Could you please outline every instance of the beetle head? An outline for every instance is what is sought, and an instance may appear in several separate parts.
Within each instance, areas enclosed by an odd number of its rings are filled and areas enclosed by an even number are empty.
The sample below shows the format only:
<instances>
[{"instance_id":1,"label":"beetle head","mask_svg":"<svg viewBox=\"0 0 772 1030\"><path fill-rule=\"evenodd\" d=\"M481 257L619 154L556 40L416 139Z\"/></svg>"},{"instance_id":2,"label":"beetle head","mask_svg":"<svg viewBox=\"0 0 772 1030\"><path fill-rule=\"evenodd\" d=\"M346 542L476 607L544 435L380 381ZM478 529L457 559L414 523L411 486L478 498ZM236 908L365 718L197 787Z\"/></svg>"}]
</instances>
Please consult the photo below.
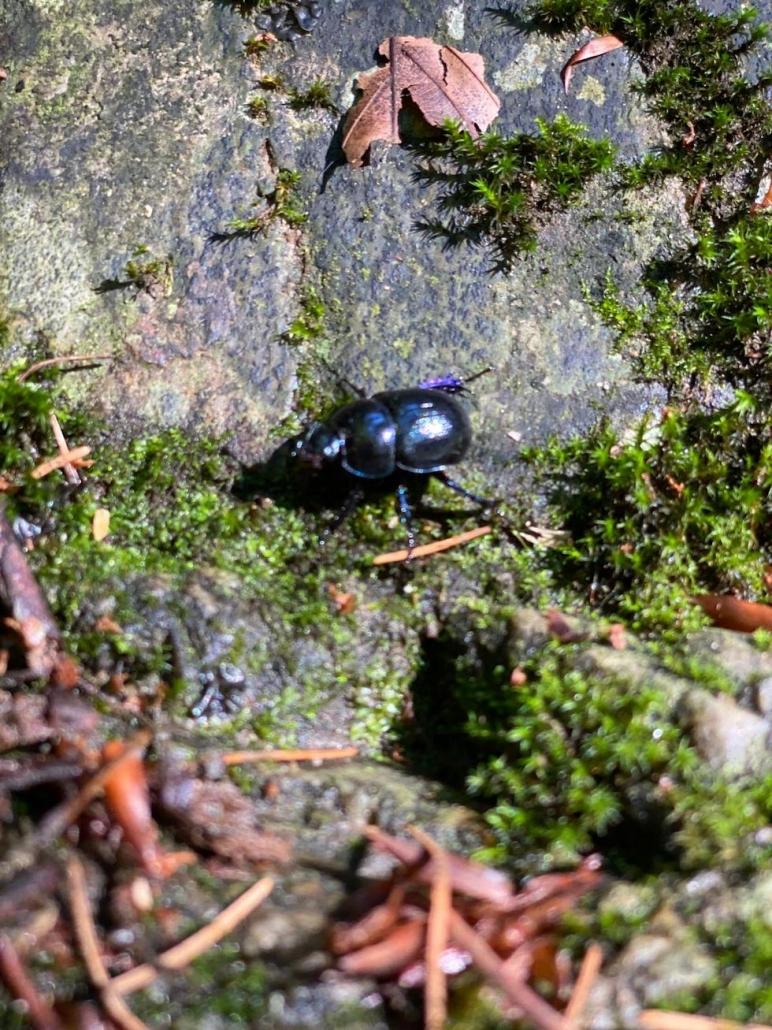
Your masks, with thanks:
<instances>
[{"instance_id":1,"label":"beetle head","mask_svg":"<svg viewBox=\"0 0 772 1030\"><path fill-rule=\"evenodd\" d=\"M315 422L310 425L296 447L294 454L301 466L313 471L319 471L333 463L339 460L343 443L343 439L339 433L323 423Z\"/></svg>"}]
</instances>

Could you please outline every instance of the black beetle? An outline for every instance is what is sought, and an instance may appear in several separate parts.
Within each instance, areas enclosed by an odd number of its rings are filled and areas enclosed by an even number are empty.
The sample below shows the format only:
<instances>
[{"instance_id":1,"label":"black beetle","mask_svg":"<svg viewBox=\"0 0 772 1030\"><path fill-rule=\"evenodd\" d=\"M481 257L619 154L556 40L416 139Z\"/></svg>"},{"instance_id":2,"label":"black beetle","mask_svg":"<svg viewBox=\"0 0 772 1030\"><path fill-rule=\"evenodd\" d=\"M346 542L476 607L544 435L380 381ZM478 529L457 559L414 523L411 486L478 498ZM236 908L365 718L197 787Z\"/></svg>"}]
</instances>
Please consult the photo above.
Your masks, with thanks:
<instances>
[{"instance_id":1,"label":"black beetle","mask_svg":"<svg viewBox=\"0 0 772 1030\"><path fill-rule=\"evenodd\" d=\"M416 546L409 483L435 476L451 489L485 508L491 503L467 490L448 475L445 468L461 461L471 444L472 432L467 412L454 395L465 392L466 384L482 372L465 381L452 375L429 380L416 387L386 391L351 402L335 411L327 421L313 423L294 444L291 455L300 467L316 473L336 473L348 480L348 497L336 521L335 526L362 500L366 486L394 484L400 516L408 537L408 558Z\"/></svg>"}]
</instances>

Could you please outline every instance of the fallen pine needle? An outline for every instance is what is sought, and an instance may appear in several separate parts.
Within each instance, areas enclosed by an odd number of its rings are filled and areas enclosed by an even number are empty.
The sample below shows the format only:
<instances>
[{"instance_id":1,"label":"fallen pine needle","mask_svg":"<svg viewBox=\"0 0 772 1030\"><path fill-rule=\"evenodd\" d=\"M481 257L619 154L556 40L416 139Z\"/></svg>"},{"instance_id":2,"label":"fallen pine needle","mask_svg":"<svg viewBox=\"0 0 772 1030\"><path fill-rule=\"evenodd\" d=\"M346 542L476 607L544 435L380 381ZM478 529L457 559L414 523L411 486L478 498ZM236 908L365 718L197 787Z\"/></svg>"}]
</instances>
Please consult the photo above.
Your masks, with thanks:
<instances>
[{"instance_id":1,"label":"fallen pine needle","mask_svg":"<svg viewBox=\"0 0 772 1030\"><path fill-rule=\"evenodd\" d=\"M61 454L67 454L70 449L65 438L56 414L52 412L49 417L49 421L58 447ZM71 463L67 462L63 467L64 474L67 480L70 485L81 485L81 479L76 469Z\"/></svg>"},{"instance_id":2,"label":"fallen pine needle","mask_svg":"<svg viewBox=\"0 0 772 1030\"><path fill-rule=\"evenodd\" d=\"M216 916L210 923L159 955L154 965L147 963L135 967L111 979L110 987L122 996L147 987L165 972L179 971L218 942L254 911L266 899L274 888L273 877L267 876L252 885Z\"/></svg>"},{"instance_id":3,"label":"fallen pine needle","mask_svg":"<svg viewBox=\"0 0 772 1030\"><path fill-rule=\"evenodd\" d=\"M18 381L21 383L38 371L51 366L77 362L96 363L114 360L112 355L71 355L65 356L53 357L36 362L18 376Z\"/></svg>"},{"instance_id":4,"label":"fallen pine needle","mask_svg":"<svg viewBox=\"0 0 772 1030\"><path fill-rule=\"evenodd\" d=\"M504 963L484 938L473 929L459 913L451 909L451 936L459 947L469 952L474 963L482 974L504 992L509 1004L520 1009L537 1030L573 1030L572 1024L559 1012L550 1005L529 986L504 968Z\"/></svg>"},{"instance_id":5,"label":"fallen pine needle","mask_svg":"<svg viewBox=\"0 0 772 1030\"><path fill-rule=\"evenodd\" d=\"M491 530L491 526L487 525L444 539L416 547L409 553L407 549L381 554L373 558L373 565L379 565L405 561L409 558L417 558L429 556L452 548L488 534Z\"/></svg>"},{"instance_id":6,"label":"fallen pine needle","mask_svg":"<svg viewBox=\"0 0 772 1030\"><path fill-rule=\"evenodd\" d=\"M104 1009L116 1025L125 1030L148 1030L148 1026L133 1014L112 984L102 959L90 904L84 868L79 858L74 854L69 857L67 865L67 876L70 905L76 938L91 982L99 992Z\"/></svg>"},{"instance_id":7,"label":"fallen pine needle","mask_svg":"<svg viewBox=\"0 0 772 1030\"><path fill-rule=\"evenodd\" d=\"M447 852L418 827L410 826L409 831L435 862L430 891L430 906L427 924L425 954L425 1030L443 1030L447 1016L447 983L441 960L448 943L452 902L452 888Z\"/></svg>"},{"instance_id":8,"label":"fallen pine needle","mask_svg":"<svg viewBox=\"0 0 772 1030\"><path fill-rule=\"evenodd\" d=\"M63 1025L59 1018L38 993L9 937L0 933L0 981L14 1000L22 1002L25 1008L25 1015L34 1030L62 1030Z\"/></svg>"},{"instance_id":9,"label":"fallen pine needle","mask_svg":"<svg viewBox=\"0 0 772 1030\"><path fill-rule=\"evenodd\" d=\"M585 952L572 994L565 1011L565 1018L578 1024L585 1006L592 986L600 970L603 959L603 953L601 947L596 943L591 943Z\"/></svg>"},{"instance_id":10,"label":"fallen pine needle","mask_svg":"<svg viewBox=\"0 0 772 1030\"><path fill-rule=\"evenodd\" d=\"M671 1011L655 1010L642 1010L638 1016L638 1023L642 1030L772 1030L769 1025L740 1023L730 1020L696 1014L688 1014Z\"/></svg>"},{"instance_id":11,"label":"fallen pine needle","mask_svg":"<svg viewBox=\"0 0 772 1030\"><path fill-rule=\"evenodd\" d=\"M251 763L268 762L324 761L353 758L359 754L359 749L353 746L341 748L332 748L281 750L234 751L225 753L219 757L226 766Z\"/></svg>"},{"instance_id":12,"label":"fallen pine needle","mask_svg":"<svg viewBox=\"0 0 772 1030\"><path fill-rule=\"evenodd\" d=\"M52 472L69 464L72 465L86 457L91 451L90 446L84 445L60 454L41 463L36 468L32 470L31 475L33 479L40 479L46 476Z\"/></svg>"}]
</instances>

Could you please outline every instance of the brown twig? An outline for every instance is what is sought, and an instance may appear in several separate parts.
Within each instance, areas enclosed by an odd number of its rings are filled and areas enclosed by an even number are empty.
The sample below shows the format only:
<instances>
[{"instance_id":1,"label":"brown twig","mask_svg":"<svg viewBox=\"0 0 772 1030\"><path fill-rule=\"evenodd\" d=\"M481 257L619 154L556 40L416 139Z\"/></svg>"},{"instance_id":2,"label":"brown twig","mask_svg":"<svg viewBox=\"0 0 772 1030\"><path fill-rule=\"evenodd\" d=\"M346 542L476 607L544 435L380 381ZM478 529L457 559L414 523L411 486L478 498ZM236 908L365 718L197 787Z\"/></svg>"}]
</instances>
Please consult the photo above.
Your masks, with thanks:
<instances>
[{"instance_id":1,"label":"brown twig","mask_svg":"<svg viewBox=\"0 0 772 1030\"><path fill-rule=\"evenodd\" d=\"M62 1024L58 1016L42 998L27 972L9 937L0 933L0 980L14 999L23 1002L26 1008L26 1014L34 1030L62 1030Z\"/></svg>"},{"instance_id":2,"label":"brown twig","mask_svg":"<svg viewBox=\"0 0 772 1030\"><path fill-rule=\"evenodd\" d=\"M755 1024L742 1024L735 1021L695 1014L688 1014L671 1011L657 1010L642 1010L638 1016L638 1024L642 1030L772 1030L769 1025Z\"/></svg>"},{"instance_id":3,"label":"brown twig","mask_svg":"<svg viewBox=\"0 0 772 1030\"><path fill-rule=\"evenodd\" d=\"M65 438L56 414L52 412L49 417L49 419L56 442L62 455L68 454L70 449ZM63 467L63 471L67 480L70 485L81 485L81 479L76 469L71 463L67 462Z\"/></svg>"},{"instance_id":4,"label":"brown twig","mask_svg":"<svg viewBox=\"0 0 772 1030\"><path fill-rule=\"evenodd\" d=\"M448 857L444 849L427 834L416 826L410 826L410 832L432 858L434 862L434 871L430 891L430 906L427 925L425 959L425 1030L443 1030L447 1016L447 983L441 960L448 943L452 902L452 888Z\"/></svg>"},{"instance_id":5,"label":"brown twig","mask_svg":"<svg viewBox=\"0 0 772 1030\"><path fill-rule=\"evenodd\" d=\"M373 566L405 561L409 558L417 558L429 556L452 548L491 533L491 526L485 525L445 539L418 546L411 551L405 549L378 555L372 559Z\"/></svg>"},{"instance_id":6,"label":"brown twig","mask_svg":"<svg viewBox=\"0 0 772 1030\"><path fill-rule=\"evenodd\" d=\"M355 758L359 753L359 749L353 746L340 748L294 749L286 749L227 752L217 757L227 766L241 764L268 762L324 761Z\"/></svg>"},{"instance_id":7,"label":"brown twig","mask_svg":"<svg viewBox=\"0 0 772 1030\"><path fill-rule=\"evenodd\" d=\"M228 934L257 908L273 890L274 880L269 875L255 883L218 914L211 922L176 945L159 955L155 965L143 964L112 978L111 987L122 996L147 987L165 972L174 972L182 969Z\"/></svg>"},{"instance_id":8,"label":"brown twig","mask_svg":"<svg viewBox=\"0 0 772 1030\"><path fill-rule=\"evenodd\" d=\"M30 475L35 480L43 478L52 472L67 465L82 461L91 452L91 448L87 445L83 445L59 454L51 458L44 461L31 471Z\"/></svg>"},{"instance_id":9,"label":"brown twig","mask_svg":"<svg viewBox=\"0 0 772 1030\"><path fill-rule=\"evenodd\" d=\"M93 986L98 990L103 1007L112 1020L123 1030L148 1030L147 1025L136 1017L130 1010L119 993L114 988L101 956L98 939L89 901L84 867L79 858L74 854L69 857L67 865L67 876L70 905L75 933L84 963Z\"/></svg>"},{"instance_id":10,"label":"brown twig","mask_svg":"<svg viewBox=\"0 0 772 1030\"><path fill-rule=\"evenodd\" d=\"M75 362L98 363L115 360L112 355L71 355L54 357L39 361L30 366L18 376L18 381L23 382L38 371L44 368L62 364Z\"/></svg>"},{"instance_id":11,"label":"brown twig","mask_svg":"<svg viewBox=\"0 0 772 1030\"><path fill-rule=\"evenodd\" d=\"M27 665L35 676L49 676L56 663L59 649L59 631L42 592L30 569L23 551L16 538L11 525L4 514L0 503L0 604L4 603L16 624L24 646Z\"/></svg>"},{"instance_id":12,"label":"brown twig","mask_svg":"<svg viewBox=\"0 0 772 1030\"><path fill-rule=\"evenodd\" d=\"M510 1004L519 1008L538 1030L573 1030L570 1023L563 1016L516 976L512 976L504 967L504 963L483 937L478 934L456 911L450 911L451 935L459 946L470 953L475 964L481 973L503 990Z\"/></svg>"},{"instance_id":13,"label":"brown twig","mask_svg":"<svg viewBox=\"0 0 772 1030\"><path fill-rule=\"evenodd\" d=\"M568 1020L578 1024L593 984L600 970L603 959L603 953L601 948L598 944L593 942L587 949L584 955L573 991L565 1010L565 1016Z\"/></svg>"}]
</instances>

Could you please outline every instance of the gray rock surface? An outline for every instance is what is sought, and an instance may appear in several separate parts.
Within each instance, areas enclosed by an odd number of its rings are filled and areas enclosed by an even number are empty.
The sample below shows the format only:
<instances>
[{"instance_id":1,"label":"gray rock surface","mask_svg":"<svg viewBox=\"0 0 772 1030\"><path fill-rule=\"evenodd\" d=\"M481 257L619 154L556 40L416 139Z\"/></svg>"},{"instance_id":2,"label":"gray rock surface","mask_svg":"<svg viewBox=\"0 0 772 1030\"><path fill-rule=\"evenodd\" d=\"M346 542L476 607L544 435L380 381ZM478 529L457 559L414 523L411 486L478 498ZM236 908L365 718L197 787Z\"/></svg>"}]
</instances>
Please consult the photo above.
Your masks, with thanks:
<instances>
[{"instance_id":1,"label":"gray rock surface","mask_svg":"<svg viewBox=\"0 0 772 1030\"><path fill-rule=\"evenodd\" d=\"M594 283L611 263L623 283L634 284L644 263L684 227L683 197L671 188L639 202L631 220L599 182L579 207L544 226L537 253L517 263L509 276L488 274L490 254L465 249L448 251L420 236L414 224L433 210L433 192L414 183L415 158L399 148L379 148L371 168L335 170L323 192L320 188L338 119L330 111L293 111L284 92L258 91L257 81L270 73L301 89L317 78L327 81L341 111L351 104L354 75L372 65L375 46L390 33L428 35L484 54L489 80L502 96L501 129L534 129L534 119L565 111L597 137L609 135L627 156L639 154L657 140L657 129L629 92L638 70L621 51L578 76L572 96L563 97L558 72L569 46L504 27L478 2L376 5L360 0L328 2L312 34L277 45L257 60L245 60L240 47L256 26L229 7L202 0L191 4L82 0L66 5L35 0L7 0L2 18L10 37L7 79L0 89L4 146L0 265L0 304L11 316L15 343L65 353L111 353L116 363L78 377L73 386L107 417L115 432L180 425L194 431L233 434L238 455L253 460L269 451L268 430L293 408L298 355L283 340L307 283L316 283L326 303L333 360L342 372L369 388L399 385L448 369L463 371L491 363L498 372L478 389L479 455L485 455L489 475L505 481L516 448L503 429L530 441L590 424L598 406L628 419L654 398L632 382L625 361L609 352L610 336L582 298L582 282ZM299 232L277 219L263 236L216 241L231 219L249 217L260 194L271 190L279 168L299 169L310 222ZM100 283L122 281L126 264L138 246L173 262L173 284L159 295L127 288L95 293ZM268 103L267 125L248 116L245 105L258 92Z\"/></svg>"}]
</instances>

